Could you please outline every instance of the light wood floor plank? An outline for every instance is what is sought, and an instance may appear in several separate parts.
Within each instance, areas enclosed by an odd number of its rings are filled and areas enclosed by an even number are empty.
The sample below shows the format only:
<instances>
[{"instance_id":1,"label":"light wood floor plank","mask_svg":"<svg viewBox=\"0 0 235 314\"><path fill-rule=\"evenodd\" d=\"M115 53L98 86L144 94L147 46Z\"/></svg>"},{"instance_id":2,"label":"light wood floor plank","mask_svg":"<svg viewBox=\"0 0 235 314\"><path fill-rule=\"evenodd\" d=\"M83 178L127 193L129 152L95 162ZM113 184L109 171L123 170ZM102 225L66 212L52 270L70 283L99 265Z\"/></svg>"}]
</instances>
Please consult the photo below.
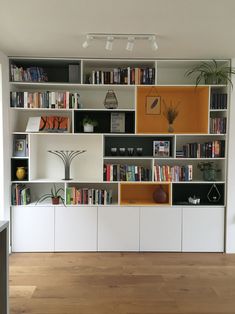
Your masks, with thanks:
<instances>
[{"instance_id":1,"label":"light wood floor plank","mask_svg":"<svg viewBox=\"0 0 235 314\"><path fill-rule=\"evenodd\" d=\"M17 253L10 256L10 304L11 314L140 314L235 314L235 255L214 254L146 253L51 253L22 254Z\"/></svg>"}]
</instances>

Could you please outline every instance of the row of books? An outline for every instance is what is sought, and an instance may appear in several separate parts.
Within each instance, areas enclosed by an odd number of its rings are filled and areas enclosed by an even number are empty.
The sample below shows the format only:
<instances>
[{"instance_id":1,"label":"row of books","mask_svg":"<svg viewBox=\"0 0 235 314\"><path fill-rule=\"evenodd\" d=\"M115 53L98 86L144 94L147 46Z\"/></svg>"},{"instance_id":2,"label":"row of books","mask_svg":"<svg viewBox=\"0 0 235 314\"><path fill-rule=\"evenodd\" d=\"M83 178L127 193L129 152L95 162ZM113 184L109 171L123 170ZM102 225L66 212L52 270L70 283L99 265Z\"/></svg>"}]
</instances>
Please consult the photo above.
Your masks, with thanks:
<instances>
[{"instance_id":1,"label":"row of books","mask_svg":"<svg viewBox=\"0 0 235 314\"><path fill-rule=\"evenodd\" d=\"M11 107L28 108L45 108L68 109L73 108L75 109L80 108L79 93L75 92L76 93L71 93L67 91L46 91L42 92L10 92L10 101Z\"/></svg>"},{"instance_id":2,"label":"row of books","mask_svg":"<svg viewBox=\"0 0 235 314\"><path fill-rule=\"evenodd\" d=\"M83 204L94 205L107 205L112 204L112 190L84 188L77 189L76 187L68 187L66 190L66 204L69 205Z\"/></svg>"},{"instance_id":3,"label":"row of books","mask_svg":"<svg viewBox=\"0 0 235 314\"><path fill-rule=\"evenodd\" d=\"M24 69L23 67L19 67L13 64L11 64L10 69L11 81L15 81L38 82L43 82L48 81L48 77L43 68L41 67L29 67Z\"/></svg>"},{"instance_id":4,"label":"row of books","mask_svg":"<svg viewBox=\"0 0 235 314\"><path fill-rule=\"evenodd\" d=\"M193 177L193 166L191 165L178 166L178 165L173 166L165 165L154 165L154 180L157 181L171 181L175 182L182 181L192 181Z\"/></svg>"},{"instance_id":5,"label":"row of books","mask_svg":"<svg viewBox=\"0 0 235 314\"><path fill-rule=\"evenodd\" d=\"M155 84L155 69L153 68L134 68L129 67L125 68L114 68L112 71L92 70L90 82L92 84L146 84Z\"/></svg>"},{"instance_id":6,"label":"row of books","mask_svg":"<svg viewBox=\"0 0 235 314\"><path fill-rule=\"evenodd\" d=\"M210 105L211 109L227 109L227 94L225 93L212 93L211 97L211 101Z\"/></svg>"},{"instance_id":7,"label":"row of books","mask_svg":"<svg viewBox=\"0 0 235 314\"><path fill-rule=\"evenodd\" d=\"M213 134L225 134L226 132L226 119L227 121L226 117L220 117L218 118L210 118L210 133Z\"/></svg>"},{"instance_id":8,"label":"row of books","mask_svg":"<svg viewBox=\"0 0 235 314\"><path fill-rule=\"evenodd\" d=\"M214 141L203 143L189 143L183 146L182 150L177 150L176 153L176 157L180 158L184 157L185 158L221 158L225 156L225 141L223 140L214 140Z\"/></svg>"},{"instance_id":9,"label":"row of books","mask_svg":"<svg viewBox=\"0 0 235 314\"><path fill-rule=\"evenodd\" d=\"M103 180L106 181L152 181L152 174L151 169L146 168L141 166L131 165L111 164L106 164L104 165L103 176Z\"/></svg>"},{"instance_id":10,"label":"row of books","mask_svg":"<svg viewBox=\"0 0 235 314\"><path fill-rule=\"evenodd\" d=\"M26 205L30 203L31 202L30 189L31 188L24 186L26 185L20 184L13 184L12 187L11 195L12 199L12 205Z\"/></svg>"}]
</instances>

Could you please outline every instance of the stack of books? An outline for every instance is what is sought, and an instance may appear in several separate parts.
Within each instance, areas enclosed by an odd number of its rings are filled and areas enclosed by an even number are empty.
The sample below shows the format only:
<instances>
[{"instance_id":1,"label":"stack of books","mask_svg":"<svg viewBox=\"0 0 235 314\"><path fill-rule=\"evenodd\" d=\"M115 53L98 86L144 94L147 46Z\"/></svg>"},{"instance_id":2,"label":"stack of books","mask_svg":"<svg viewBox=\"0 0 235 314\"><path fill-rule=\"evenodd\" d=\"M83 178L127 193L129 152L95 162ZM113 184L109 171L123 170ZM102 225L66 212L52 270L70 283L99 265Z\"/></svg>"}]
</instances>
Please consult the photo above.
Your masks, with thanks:
<instances>
[{"instance_id":1,"label":"stack of books","mask_svg":"<svg viewBox=\"0 0 235 314\"><path fill-rule=\"evenodd\" d=\"M226 119L227 121L226 117L219 117L217 118L210 118L210 133L213 134L225 134L226 132Z\"/></svg>"},{"instance_id":2,"label":"stack of books","mask_svg":"<svg viewBox=\"0 0 235 314\"><path fill-rule=\"evenodd\" d=\"M112 204L112 190L98 189L85 188L67 187L66 192L66 204L69 205L85 204L90 205L107 205Z\"/></svg>"},{"instance_id":3,"label":"stack of books","mask_svg":"<svg viewBox=\"0 0 235 314\"><path fill-rule=\"evenodd\" d=\"M31 202L30 189L31 188L24 186L26 185L20 184L13 184L12 186L12 190L11 194L12 198L12 205L26 205L30 203Z\"/></svg>"},{"instance_id":4,"label":"stack of books","mask_svg":"<svg viewBox=\"0 0 235 314\"><path fill-rule=\"evenodd\" d=\"M47 75L42 67L29 67L25 69L23 67L19 67L15 65L11 64L10 70L11 80L12 81L16 81L37 82L43 82L48 81L48 79Z\"/></svg>"},{"instance_id":5,"label":"stack of books","mask_svg":"<svg viewBox=\"0 0 235 314\"><path fill-rule=\"evenodd\" d=\"M145 168L141 166L131 165L110 164L105 164L104 167L103 176L103 180L106 181L152 181L152 173L151 169Z\"/></svg>"},{"instance_id":6,"label":"stack of books","mask_svg":"<svg viewBox=\"0 0 235 314\"><path fill-rule=\"evenodd\" d=\"M178 166L178 165L173 166L165 165L155 165L154 168L154 180L157 181L171 181L175 182L182 181L192 181L193 177L193 166L191 165Z\"/></svg>"},{"instance_id":7,"label":"stack of books","mask_svg":"<svg viewBox=\"0 0 235 314\"><path fill-rule=\"evenodd\" d=\"M223 140L216 140L208 142L202 143L188 143L184 145L182 150L183 152L183 156L185 158L221 158L225 157L225 141ZM179 156L179 151L177 151L177 156L178 158L183 157L181 156Z\"/></svg>"},{"instance_id":8,"label":"stack of books","mask_svg":"<svg viewBox=\"0 0 235 314\"><path fill-rule=\"evenodd\" d=\"M210 105L211 109L227 109L227 94L225 93L214 93L213 91L211 98L211 103Z\"/></svg>"}]
</instances>

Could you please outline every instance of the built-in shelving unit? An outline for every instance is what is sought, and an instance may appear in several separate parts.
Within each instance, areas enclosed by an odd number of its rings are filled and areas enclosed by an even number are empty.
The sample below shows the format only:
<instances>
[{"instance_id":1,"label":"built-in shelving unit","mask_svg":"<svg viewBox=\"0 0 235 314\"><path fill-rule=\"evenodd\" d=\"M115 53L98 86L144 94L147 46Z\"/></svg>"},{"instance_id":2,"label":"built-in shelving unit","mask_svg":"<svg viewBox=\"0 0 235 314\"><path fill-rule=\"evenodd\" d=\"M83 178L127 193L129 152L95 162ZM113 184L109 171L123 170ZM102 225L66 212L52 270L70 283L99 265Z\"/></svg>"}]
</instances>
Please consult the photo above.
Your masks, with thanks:
<instances>
[{"instance_id":1,"label":"built-in shelving unit","mask_svg":"<svg viewBox=\"0 0 235 314\"><path fill-rule=\"evenodd\" d=\"M151 246L147 245L146 234L141 233L144 239L138 246L134 240L133 246L122 246L116 238L114 247L103 238L109 236L106 228L106 224L98 219L99 215L116 230L118 226L113 226L115 216L121 228L122 219L127 223L143 223L146 229L151 207L156 208L156 212L152 213L154 220L159 209L159 220L166 213L166 227L168 219L176 219L177 228L183 229L185 208L213 208L223 211L222 220L224 219L226 204L226 182L227 144L229 101L229 88L224 85L202 85L195 87L194 82L184 75L187 69L200 63L200 60L151 60L85 59L9 58L10 76L11 104L9 104L13 144L11 163L13 225L13 240L17 235L20 213L27 215L37 212L37 219L45 218L46 212L42 208L50 208L50 219L55 222L53 234L49 234L51 245L40 245L34 250L31 245L15 245L15 251L80 250L173 250L178 251L184 250L181 240L171 248L170 244ZM58 235L64 218L68 228L73 219L77 220L80 214L87 228L83 227L80 236L84 237L93 225L97 228L98 239L92 239L87 246L79 240L79 244L72 249L68 239L60 245L53 237ZM67 132L58 132L58 130L25 132L30 117L68 117L69 127ZM48 153L49 150L80 150L87 150L84 154L73 160L71 167L71 181L64 180L64 167L60 159ZM62 196L67 207L53 205L47 202L35 205L40 196L49 192L53 184L62 189ZM164 115L165 108L170 105L177 108L179 114L173 125L173 132L168 131L168 123ZM105 109L104 102L106 94L110 89L114 92L118 101L118 107L114 109ZM199 166L209 162L217 172L210 181L206 180ZM84 118L96 120L97 124L91 133L84 132L83 125ZM155 190L160 187L166 195L165 202L158 202L153 195ZM25 167L27 176L22 180L17 179L16 173L17 167ZM202 247L202 251L223 251L223 240L215 247ZM157 98L157 109L152 110L150 102ZM223 223L219 219L216 210L219 229L223 235ZM207 196L211 188L214 188L214 201ZM30 192L30 198L20 196L25 189ZM200 203L195 204L188 202L190 198L200 199ZM25 146L22 153L15 145L16 142ZM229 64L228 60L218 60L222 64ZM56 229L57 213L58 217L58 229ZM130 215L127 220L125 209ZM114 211L111 217L108 211ZM151 230L153 238L155 231ZM195 250L200 251L200 245ZM118 126L111 126L117 122ZM66 210L70 216L66 217Z\"/></svg>"}]
</instances>

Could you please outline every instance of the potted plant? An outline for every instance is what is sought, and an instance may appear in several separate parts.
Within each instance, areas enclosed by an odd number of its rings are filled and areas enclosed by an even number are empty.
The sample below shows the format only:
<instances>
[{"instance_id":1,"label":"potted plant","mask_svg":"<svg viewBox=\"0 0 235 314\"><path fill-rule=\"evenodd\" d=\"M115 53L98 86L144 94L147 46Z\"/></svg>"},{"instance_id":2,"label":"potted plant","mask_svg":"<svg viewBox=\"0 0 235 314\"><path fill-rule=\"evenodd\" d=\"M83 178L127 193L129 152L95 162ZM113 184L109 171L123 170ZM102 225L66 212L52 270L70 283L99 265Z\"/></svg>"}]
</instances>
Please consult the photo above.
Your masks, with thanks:
<instances>
[{"instance_id":1,"label":"potted plant","mask_svg":"<svg viewBox=\"0 0 235 314\"><path fill-rule=\"evenodd\" d=\"M51 192L46 194L42 195L36 203L37 206L37 203L45 201L47 199L51 199L53 205L58 205L60 201L60 199L65 206L64 199L59 193L61 191L65 192L64 191L64 189L62 188L57 189L54 183L52 189L51 187Z\"/></svg>"},{"instance_id":2,"label":"potted plant","mask_svg":"<svg viewBox=\"0 0 235 314\"><path fill-rule=\"evenodd\" d=\"M196 81L196 86L198 86L200 82L202 82L206 84L223 84L227 85L230 83L232 87L233 85L231 79L231 75L235 73L235 69L230 66L227 66L223 64L219 64L216 60L213 59L212 61L208 62L203 62L200 64L186 71L185 76L188 77L195 77Z\"/></svg>"},{"instance_id":3,"label":"potted plant","mask_svg":"<svg viewBox=\"0 0 235 314\"><path fill-rule=\"evenodd\" d=\"M168 132L174 132L173 123L174 121L177 117L179 113L178 108L178 104L175 106L174 107L171 101L170 105L167 105L163 99L163 102L165 106L165 108L163 112L164 117L166 118L169 124L168 128Z\"/></svg>"},{"instance_id":4,"label":"potted plant","mask_svg":"<svg viewBox=\"0 0 235 314\"><path fill-rule=\"evenodd\" d=\"M84 118L82 122L84 130L84 132L94 132L94 127L98 125L97 121L87 116L85 117Z\"/></svg>"},{"instance_id":5,"label":"potted plant","mask_svg":"<svg viewBox=\"0 0 235 314\"><path fill-rule=\"evenodd\" d=\"M206 181L216 181L217 179L217 175L221 170L217 168L217 166L214 162L210 161L206 162L200 162L197 167L198 167L199 170L203 172L203 179Z\"/></svg>"}]
</instances>

